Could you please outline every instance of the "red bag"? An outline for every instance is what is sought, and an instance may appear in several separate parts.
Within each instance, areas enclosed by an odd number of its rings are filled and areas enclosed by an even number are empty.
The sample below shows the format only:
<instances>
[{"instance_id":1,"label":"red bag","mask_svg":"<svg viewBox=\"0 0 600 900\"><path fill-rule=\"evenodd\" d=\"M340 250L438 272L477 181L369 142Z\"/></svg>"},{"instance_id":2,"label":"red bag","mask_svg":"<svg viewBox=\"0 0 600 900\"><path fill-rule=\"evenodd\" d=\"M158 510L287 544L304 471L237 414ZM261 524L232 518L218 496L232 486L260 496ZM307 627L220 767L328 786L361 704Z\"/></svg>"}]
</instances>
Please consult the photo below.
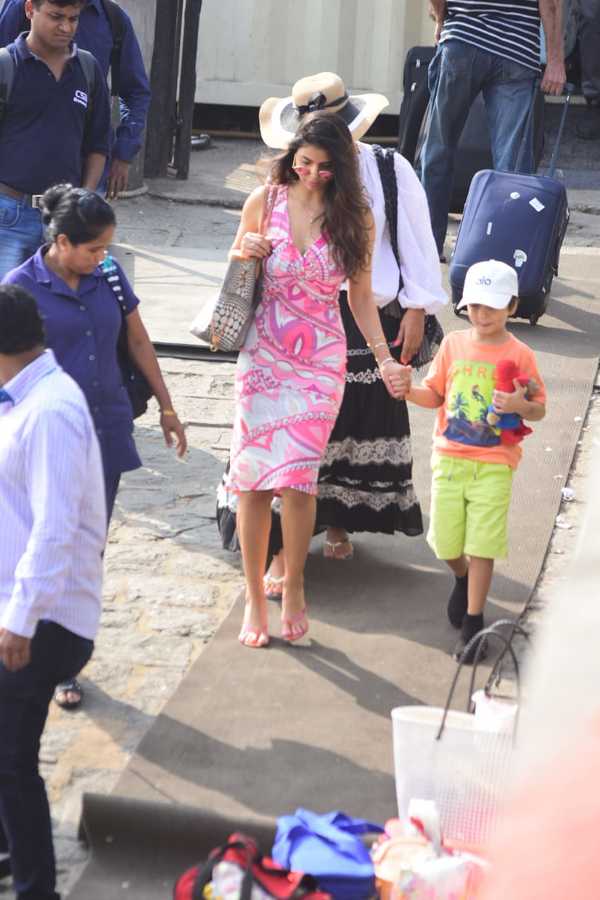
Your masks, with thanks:
<instances>
[{"instance_id":1,"label":"red bag","mask_svg":"<svg viewBox=\"0 0 600 900\"><path fill-rule=\"evenodd\" d=\"M207 861L188 870L179 878L174 887L173 900L203 900L205 887L211 882L213 869L221 861L233 863L244 871L239 900L251 900L252 889L255 884L278 900L331 900L330 895L319 890L317 882L312 876L299 872L293 872L283 868L271 859L262 855L253 839L242 834L233 833L226 844L218 847L211 852Z\"/></svg>"}]
</instances>

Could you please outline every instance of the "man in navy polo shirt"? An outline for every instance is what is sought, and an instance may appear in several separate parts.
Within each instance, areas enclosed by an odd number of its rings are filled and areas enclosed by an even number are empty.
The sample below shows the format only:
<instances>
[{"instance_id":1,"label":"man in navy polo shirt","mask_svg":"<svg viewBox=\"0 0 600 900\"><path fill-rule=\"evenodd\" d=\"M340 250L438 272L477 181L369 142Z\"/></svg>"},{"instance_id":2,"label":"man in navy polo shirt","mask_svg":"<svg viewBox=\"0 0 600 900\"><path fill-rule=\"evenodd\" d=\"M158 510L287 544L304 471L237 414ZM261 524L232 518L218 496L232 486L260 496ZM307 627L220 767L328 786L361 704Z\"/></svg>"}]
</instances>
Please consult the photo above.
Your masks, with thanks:
<instances>
[{"instance_id":1,"label":"man in navy polo shirt","mask_svg":"<svg viewBox=\"0 0 600 900\"><path fill-rule=\"evenodd\" d=\"M38 196L53 184L66 182L95 191L104 169L109 147L110 127L110 103L105 80L97 62L93 60L96 71L92 95L88 98L88 82L73 41L84 0L26 0L25 9L32 23L29 35L21 35L8 48L15 65L14 80L0 129L0 278L32 255L43 242L43 230L40 211L36 207Z\"/></svg>"},{"instance_id":2,"label":"man in navy polo shirt","mask_svg":"<svg viewBox=\"0 0 600 900\"><path fill-rule=\"evenodd\" d=\"M116 131L108 174L107 193L109 200L127 188L130 164L141 149L143 136L151 95L141 50L130 19L124 9L118 8L123 28L119 72L120 123ZM89 51L97 58L106 79L109 73L114 45L114 35L102 0L84 0L75 37L78 47ZM0 15L0 46L6 46L29 26L25 14L25 0L6 0Z\"/></svg>"}]
</instances>

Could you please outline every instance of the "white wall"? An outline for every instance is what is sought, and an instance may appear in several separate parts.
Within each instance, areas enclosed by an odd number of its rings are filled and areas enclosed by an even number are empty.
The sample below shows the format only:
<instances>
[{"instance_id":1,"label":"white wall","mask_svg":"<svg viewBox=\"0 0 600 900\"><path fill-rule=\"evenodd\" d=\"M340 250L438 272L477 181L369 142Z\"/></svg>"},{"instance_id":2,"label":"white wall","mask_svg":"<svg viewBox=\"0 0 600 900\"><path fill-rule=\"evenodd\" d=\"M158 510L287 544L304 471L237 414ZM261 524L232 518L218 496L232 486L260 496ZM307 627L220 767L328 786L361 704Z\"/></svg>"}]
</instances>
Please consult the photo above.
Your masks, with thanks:
<instances>
[{"instance_id":1,"label":"white wall","mask_svg":"<svg viewBox=\"0 0 600 900\"><path fill-rule=\"evenodd\" d=\"M350 90L383 92L390 100L389 112L398 112L401 98L403 61L407 50L415 44L431 44L433 31L427 16L427 0L204 0L201 17L196 102L257 106L268 96L286 96L293 82L305 75L327 70L338 72Z\"/></svg>"}]
</instances>

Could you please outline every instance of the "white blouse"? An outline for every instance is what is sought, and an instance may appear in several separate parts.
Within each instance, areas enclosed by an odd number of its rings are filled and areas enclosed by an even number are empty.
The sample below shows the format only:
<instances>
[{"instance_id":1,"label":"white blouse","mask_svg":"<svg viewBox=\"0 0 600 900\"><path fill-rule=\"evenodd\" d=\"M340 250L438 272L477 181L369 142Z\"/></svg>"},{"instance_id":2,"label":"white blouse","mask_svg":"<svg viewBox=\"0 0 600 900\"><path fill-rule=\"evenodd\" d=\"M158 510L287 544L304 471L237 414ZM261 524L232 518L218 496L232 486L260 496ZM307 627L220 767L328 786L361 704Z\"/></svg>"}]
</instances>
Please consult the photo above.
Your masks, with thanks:
<instances>
[{"instance_id":1,"label":"white blouse","mask_svg":"<svg viewBox=\"0 0 600 900\"><path fill-rule=\"evenodd\" d=\"M427 314L437 313L447 302L447 296L443 288L440 263L430 223L429 209L425 193L410 163L397 152L394 157L398 192L398 247L404 285L398 297L401 306L408 308L424 308ZM361 177L370 202L376 230L372 271L373 292L377 305L381 307L395 299L397 295L399 280L398 266L392 250L386 217L383 192L377 163L372 146L358 142Z\"/></svg>"}]
</instances>

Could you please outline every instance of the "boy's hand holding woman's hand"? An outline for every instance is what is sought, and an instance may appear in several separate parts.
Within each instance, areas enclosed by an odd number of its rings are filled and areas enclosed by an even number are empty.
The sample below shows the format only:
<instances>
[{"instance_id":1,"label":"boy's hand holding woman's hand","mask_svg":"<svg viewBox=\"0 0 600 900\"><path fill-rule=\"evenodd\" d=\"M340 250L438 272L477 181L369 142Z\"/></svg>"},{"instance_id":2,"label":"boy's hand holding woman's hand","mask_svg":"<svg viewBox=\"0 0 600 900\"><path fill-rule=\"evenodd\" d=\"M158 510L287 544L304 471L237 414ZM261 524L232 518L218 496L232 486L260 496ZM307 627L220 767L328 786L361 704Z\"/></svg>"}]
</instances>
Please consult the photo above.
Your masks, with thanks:
<instances>
[{"instance_id":1,"label":"boy's hand holding woman's hand","mask_svg":"<svg viewBox=\"0 0 600 900\"><path fill-rule=\"evenodd\" d=\"M390 357L388 360L383 362L380 366L381 375L387 390L394 399L399 400L404 399L411 388L412 382L412 367L399 364Z\"/></svg>"}]
</instances>

